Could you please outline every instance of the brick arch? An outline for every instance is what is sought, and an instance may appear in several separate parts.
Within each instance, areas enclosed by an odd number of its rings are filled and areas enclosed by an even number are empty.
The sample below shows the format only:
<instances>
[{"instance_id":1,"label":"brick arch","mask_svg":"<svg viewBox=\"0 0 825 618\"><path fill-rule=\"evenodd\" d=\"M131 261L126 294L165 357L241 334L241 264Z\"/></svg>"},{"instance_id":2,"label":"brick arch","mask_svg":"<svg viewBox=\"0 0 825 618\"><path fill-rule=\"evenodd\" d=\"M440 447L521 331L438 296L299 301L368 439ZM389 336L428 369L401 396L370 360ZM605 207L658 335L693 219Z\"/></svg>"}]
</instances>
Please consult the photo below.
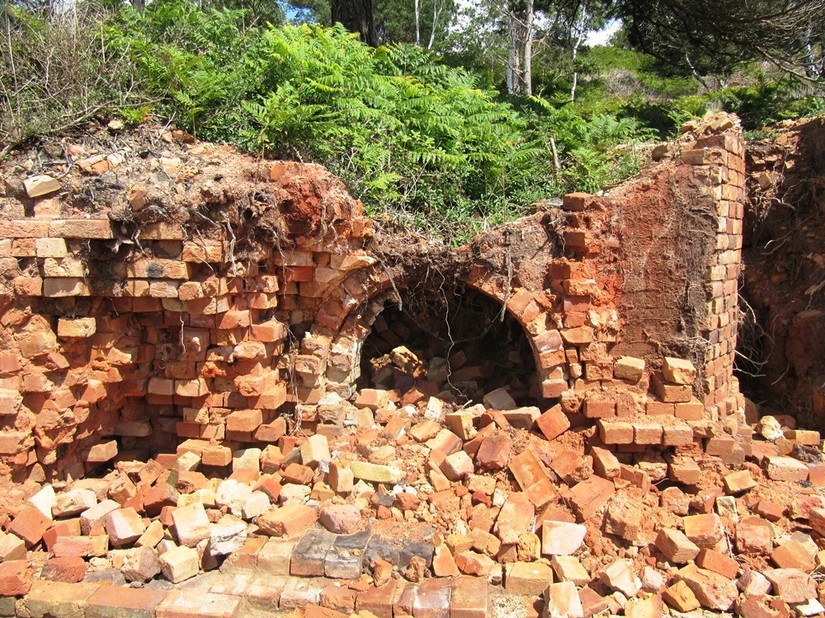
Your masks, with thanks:
<instances>
[{"instance_id":1,"label":"brick arch","mask_svg":"<svg viewBox=\"0 0 825 618\"><path fill-rule=\"evenodd\" d=\"M348 398L352 393L352 387L360 374L361 349L375 321L390 300L397 298L400 291L407 288L407 274L403 269L385 270L381 266L373 265L353 272L341 280L337 289L328 296L318 312L307 337L322 342L324 377L324 389ZM562 368L565 362L564 344L550 317L551 304L542 291L537 294L523 288L510 289L506 276L490 270L473 268L465 277L460 278L458 282L505 307L505 311L521 326L532 352L542 398L556 398L568 388L566 372Z\"/></svg>"}]
</instances>

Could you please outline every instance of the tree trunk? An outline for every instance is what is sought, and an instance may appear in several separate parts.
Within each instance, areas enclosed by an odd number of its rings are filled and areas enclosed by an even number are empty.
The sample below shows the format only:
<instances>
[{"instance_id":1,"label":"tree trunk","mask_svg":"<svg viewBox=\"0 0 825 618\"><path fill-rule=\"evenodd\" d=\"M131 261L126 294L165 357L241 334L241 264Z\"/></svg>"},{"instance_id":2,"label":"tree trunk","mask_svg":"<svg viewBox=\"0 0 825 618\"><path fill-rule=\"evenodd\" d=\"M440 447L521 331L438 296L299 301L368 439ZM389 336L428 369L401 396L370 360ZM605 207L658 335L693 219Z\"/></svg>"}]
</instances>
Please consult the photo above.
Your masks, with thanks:
<instances>
[{"instance_id":1,"label":"tree trunk","mask_svg":"<svg viewBox=\"0 0 825 618\"><path fill-rule=\"evenodd\" d=\"M518 26L515 15L511 13L510 18L510 36L511 40L510 45L509 58L506 75L506 81L509 95L518 94L520 86L520 68L519 64L520 60Z\"/></svg>"},{"instance_id":2,"label":"tree trunk","mask_svg":"<svg viewBox=\"0 0 825 618\"><path fill-rule=\"evenodd\" d=\"M426 49L432 49L434 44L437 27L438 20L441 12L443 8L443 4L438 1L440 0L433 0L433 19L429 41Z\"/></svg>"},{"instance_id":3,"label":"tree trunk","mask_svg":"<svg viewBox=\"0 0 825 618\"><path fill-rule=\"evenodd\" d=\"M341 23L347 30L358 34L361 41L373 47L378 47L377 33L374 25L372 0L331 0L331 19L333 23Z\"/></svg>"},{"instance_id":4,"label":"tree trunk","mask_svg":"<svg viewBox=\"0 0 825 618\"><path fill-rule=\"evenodd\" d=\"M524 87L524 93L528 96L532 96L532 61L533 49L534 27L534 0L527 0L525 27L525 38L523 56L523 74L522 79Z\"/></svg>"},{"instance_id":5,"label":"tree trunk","mask_svg":"<svg viewBox=\"0 0 825 618\"><path fill-rule=\"evenodd\" d=\"M420 0L414 0L415 27L415 41L416 45L420 45Z\"/></svg>"}]
</instances>

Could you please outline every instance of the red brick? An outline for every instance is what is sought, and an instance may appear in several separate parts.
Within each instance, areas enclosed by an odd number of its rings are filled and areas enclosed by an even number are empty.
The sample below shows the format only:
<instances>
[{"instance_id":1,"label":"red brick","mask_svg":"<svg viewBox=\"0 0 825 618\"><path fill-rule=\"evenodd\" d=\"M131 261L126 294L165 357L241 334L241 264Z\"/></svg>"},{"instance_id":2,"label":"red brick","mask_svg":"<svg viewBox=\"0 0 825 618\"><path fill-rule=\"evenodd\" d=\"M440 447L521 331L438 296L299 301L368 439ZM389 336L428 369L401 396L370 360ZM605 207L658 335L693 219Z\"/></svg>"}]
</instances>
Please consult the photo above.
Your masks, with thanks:
<instances>
[{"instance_id":1,"label":"red brick","mask_svg":"<svg viewBox=\"0 0 825 618\"><path fill-rule=\"evenodd\" d=\"M68 556L66 557L55 557L48 560L45 565L40 575L42 579L59 582L74 583L82 581L86 574L88 565L84 559L78 556Z\"/></svg>"},{"instance_id":2,"label":"red brick","mask_svg":"<svg viewBox=\"0 0 825 618\"><path fill-rule=\"evenodd\" d=\"M45 516L33 505L28 504L19 511L8 530L23 540L30 549L42 539L43 535L52 525L52 521Z\"/></svg>"},{"instance_id":3,"label":"red brick","mask_svg":"<svg viewBox=\"0 0 825 618\"><path fill-rule=\"evenodd\" d=\"M0 596L21 596L27 594L32 586L33 578L33 571L31 566L27 560L13 560L0 563Z\"/></svg>"},{"instance_id":4,"label":"red brick","mask_svg":"<svg viewBox=\"0 0 825 618\"><path fill-rule=\"evenodd\" d=\"M757 483L752 477L749 470L742 470L726 475L723 479L726 491L726 493L734 495L747 491L756 487Z\"/></svg>"},{"instance_id":5,"label":"red brick","mask_svg":"<svg viewBox=\"0 0 825 618\"><path fill-rule=\"evenodd\" d=\"M601 400L591 397L586 399L583 405L583 413L586 418L594 418L598 419L605 418L611 418L616 416L616 403L612 401Z\"/></svg>"},{"instance_id":6,"label":"red brick","mask_svg":"<svg viewBox=\"0 0 825 618\"><path fill-rule=\"evenodd\" d=\"M717 514L706 514L694 515L683 518L685 535L700 547L712 549L722 538L724 534L724 530L721 520Z\"/></svg>"},{"instance_id":7,"label":"red brick","mask_svg":"<svg viewBox=\"0 0 825 618\"><path fill-rule=\"evenodd\" d=\"M684 581L702 605L708 609L726 611L730 609L738 597L738 591L734 582L717 573L690 564L676 572L675 581Z\"/></svg>"},{"instance_id":8,"label":"red brick","mask_svg":"<svg viewBox=\"0 0 825 618\"><path fill-rule=\"evenodd\" d=\"M262 411L253 409L237 410L233 412L226 417L226 431L249 432L253 432L263 423Z\"/></svg>"},{"instance_id":9,"label":"red brick","mask_svg":"<svg viewBox=\"0 0 825 618\"><path fill-rule=\"evenodd\" d=\"M241 597L231 595L215 594L198 590L174 590L169 592L163 601L155 607L156 618L233 618L239 614L242 601Z\"/></svg>"},{"instance_id":10,"label":"red brick","mask_svg":"<svg viewBox=\"0 0 825 618\"><path fill-rule=\"evenodd\" d=\"M85 614L86 618L111 618L115 616L126 618L152 618L154 614L154 609L159 605L166 595L166 591L116 586L100 586L87 600L87 605Z\"/></svg>"},{"instance_id":11,"label":"red brick","mask_svg":"<svg viewBox=\"0 0 825 618\"><path fill-rule=\"evenodd\" d=\"M715 550L709 549L702 549L696 557L696 564L700 567L719 574L729 579L735 579L739 568L739 563L733 558Z\"/></svg>"},{"instance_id":12,"label":"red brick","mask_svg":"<svg viewBox=\"0 0 825 618\"><path fill-rule=\"evenodd\" d=\"M511 460L509 467L519 486L533 504L538 507L557 497L558 493L553 483L550 479L544 466L534 453L530 450L525 450Z\"/></svg>"},{"instance_id":13,"label":"red brick","mask_svg":"<svg viewBox=\"0 0 825 618\"><path fill-rule=\"evenodd\" d=\"M570 422L565 413L561 411L561 406L557 404L549 409L536 420L536 425L543 435L549 440L553 440L565 432L570 428Z\"/></svg>"},{"instance_id":14,"label":"red brick","mask_svg":"<svg viewBox=\"0 0 825 618\"><path fill-rule=\"evenodd\" d=\"M807 574L797 569L789 568L782 568L778 569L766 569L763 574L773 586L773 593L787 603L803 603L811 599L817 599L817 587L815 581Z\"/></svg>"},{"instance_id":15,"label":"red brick","mask_svg":"<svg viewBox=\"0 0 825 618\"><path fill-rule=\"evenodd\" d=\"M281 507L270 511L258 517L257 524L262 532L275 536L293 536L315 524L318 518L317 511L313 508L302 504L288 503Z\"/></svg>"},{"instance_id":16,"label":"red brick","mask_svg":"<svg viewBox=\"0 0 825 618\"><path fill-rule=\"evenodd\" d=\"M588 479L577 484L570 491L568 497L571 506L581 521L586 521L605 505L615 493L615 487L612 482L597 476L593 476Z\"/></svg>"},{"instance_id":17,"label":"red brick","mask_svg":"<svg viewBox=\"0 0 825 618\"><path fill-rule=\"evenodd\" d=\"M399 580L391 579L385 586L371 588L359 594L356 600L356 611L368 610L374 614L379 618L393 618L393 607L403 591L404 585Z\"/></svg>"},{"instance_id":18,"label":"red brick","mask_svg":"<svg viewBox=\"0 0 825 618\"><path fill-rule=\"evenodd\" d=\"M675 404L675 414L677 418L684 420L703 420L705 408L701 402L695 400L687 403L679 403Z\"/></svg>"},{"instance_id":19,"label":"red brick","mask_svg":"<svg viewBox=\"0 0 825 618\"><path fill-rule=\"evenodd\" d=\"M502 433L498 433L487 438L482 441L476 454L476 464L483 470L493 471L503 469L508 466L512 444L512 440L506 435Z\"/></svg>"},{"instance_id":20,"label":"red brick","mask_svg":"<svg viewBox=\"0 0 825 618\"><path fill-rule=\"evenodd\" d=\"M612 479L620 475L621 469L619 462L615 455L609 450L594 446L591 449L591 454L593 461L593 470L597 475L607 479Z\"/></svg>"},{"instance_id":21,"label":"red brick","mask_svg":"<svg viewBox=\"0 0 825 618\"><path fill-rule=\"evenodd\" d=\"M773 530L769 522L759 517L749 517L740 521L736 526L736 548L739 553L754 554L770 554L773 548Z\"/></svg>"},{"instance_id":22,"label":"red brick","mask_svg":"<svg viewBox=\"0 0 825 618\"><path fill-rule=\"evenodd\" d=\"M464 576L460 576L453 580L450 604L450 618L484 618L488 615L489 593L487 581L483 578Z\"/></svg>"},{"instance_id":23,"label":"red brick","mask_svg":"<svg viewBox=\"0 0 825 618\"><path fill-rule=\"evenodd\" d=\"M803 543L795 540L790 540L775 549L771 554L771 560L780 568L793 568L808 572L812 571L815 566L814 556Z\"/></svg>"},{"instance_id":24,"label":"red brick","mask_svg":"<svg viewBox=\"0 0 825 618\"><path fill-rule=\"evenodd\" d=\"M665 425L663 429L663 444L666 446L686 446L692 444L694 440L694 436L692 428L686 424L679 424L677 425Z\"/></svg>"},{"instance_id":25,"label":"red brick","mask_svg":"<svg viewBox=\"0 0 825 618\"><path fill-rule=\"evenodd\" d=\"M655 542L656 546L669 562L676 564L685 564L695 558L700 551L699 547L694 544L685 534L678 530L674 529L663 528L659 532Z\"/></svg>"},{"instance_id":26,"label":"red brick","mask_svg":"<svg viewBox=\"0 0 825 618\"><path fill-rule=\"evenodd\" d=\"M605 444L631 444L634 440L634 429L632 424L627 422L612 422L600 420L598 423L600 437Z\"/></svg>"}]
</instances>

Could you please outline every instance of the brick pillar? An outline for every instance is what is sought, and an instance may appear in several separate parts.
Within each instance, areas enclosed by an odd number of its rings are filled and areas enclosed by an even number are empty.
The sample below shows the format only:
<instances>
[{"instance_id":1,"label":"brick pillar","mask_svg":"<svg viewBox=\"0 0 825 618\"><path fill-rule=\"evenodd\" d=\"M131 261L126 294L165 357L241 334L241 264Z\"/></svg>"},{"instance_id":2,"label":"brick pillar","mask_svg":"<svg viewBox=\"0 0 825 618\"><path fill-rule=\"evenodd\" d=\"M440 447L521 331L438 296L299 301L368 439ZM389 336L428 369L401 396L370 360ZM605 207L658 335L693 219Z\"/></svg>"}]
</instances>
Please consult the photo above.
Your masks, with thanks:
<instances>
[{"instance_id":1,"label":"brick pillar","mask_svg":"<svg viewBox=\"0 0 825 618\"><path fill-rule=\"evenodd\" d=\"M693 176L705 186L704 195L711 198L716 217L715 250L708 255L707 265L708 279L706 287L706 316L702 335L707 341L705 352L705 365L702 369L706 407L713 410L715 406L719 414L723 416L736 410L738 406L738 384L733 375L738 323L738 280L741 270L741 250L743 241L744 185L745 178L744 145L740 130L728 126L726 133L699 138L690 149L682 149L681 157L683 162L693 165Z\"/></svg>"}]
</instances>

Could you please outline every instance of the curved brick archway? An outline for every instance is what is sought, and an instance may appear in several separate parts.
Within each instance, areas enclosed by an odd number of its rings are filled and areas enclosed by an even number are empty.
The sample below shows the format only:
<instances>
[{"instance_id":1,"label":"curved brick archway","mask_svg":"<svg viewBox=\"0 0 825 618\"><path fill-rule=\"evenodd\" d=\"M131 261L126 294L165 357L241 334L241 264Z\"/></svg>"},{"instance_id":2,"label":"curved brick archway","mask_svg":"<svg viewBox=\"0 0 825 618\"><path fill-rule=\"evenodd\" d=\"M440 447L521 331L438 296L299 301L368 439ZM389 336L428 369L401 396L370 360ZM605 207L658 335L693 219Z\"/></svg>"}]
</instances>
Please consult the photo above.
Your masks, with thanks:
<instances>
[{"instance_id":1,"label":"curved brick archway","mask_svg":"<svg viewBox=\"0 0 825 618\"><path fill-rule=\"evenodd\" d=\"M389 302L398 301L400 295L406 290L414 268L391 271L380 266L371 265L351 273L341 281L324 303L307 335L296 367L302 380L303 394L309 403L320 394L310 392L318 388L336 393L347 398L352 395L354 385L360 374L361 349L375 321ZM523 288L508 289L508 275L487 269L471 268L466 276L458 278L454 283L474 291L498 305L519 325L531 350L542 397L546 399L557 399L569 386L565 363L564 342L558 330L554 328L551 314L554 304L543 290L537 294ZM324 367L323 381L316 371L304 371L307 366Z\"/></svg>"}]
</instances>

